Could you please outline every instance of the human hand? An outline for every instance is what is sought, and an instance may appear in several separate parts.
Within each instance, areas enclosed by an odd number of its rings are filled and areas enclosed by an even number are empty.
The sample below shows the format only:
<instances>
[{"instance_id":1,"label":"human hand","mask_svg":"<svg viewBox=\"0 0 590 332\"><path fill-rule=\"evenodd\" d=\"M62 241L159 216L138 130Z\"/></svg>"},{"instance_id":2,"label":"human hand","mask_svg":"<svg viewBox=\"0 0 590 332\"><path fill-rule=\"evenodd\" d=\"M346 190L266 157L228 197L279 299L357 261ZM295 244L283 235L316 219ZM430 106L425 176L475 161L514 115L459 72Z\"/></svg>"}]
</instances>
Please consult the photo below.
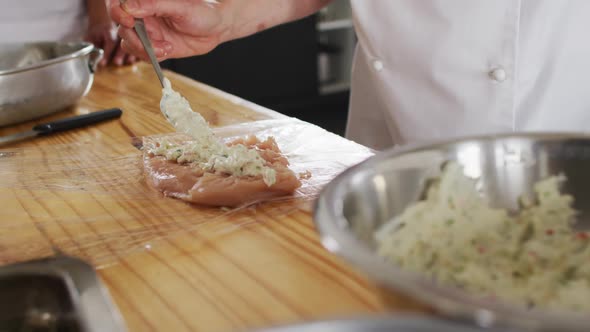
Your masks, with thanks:
<instances>
[{"instance_id":1,"label":"human hand","mask_svg":"<svg viewBox=\"0 0 590 332\"><path fill-rule=\"evenodd\" d=\"M106 0L110 13L114 21L120 24L119 35L122 39L122 48L130 53L147 60L147 55L138 37L133 29L134 23L134 18L143 18L155 54L160 61L169 58L177 58L203 54L209 52L222 42L229 38L232 26L231 15L227 15L228 11L224 10L225 3L231 2L231 0L220 3L213 0L127 0L123 5L117 0Z\"/></svg>"},{"instance_id":2,"label":"human hand","mask_svg":"<svg viewBox=\"0 0 590 332\"><path fill-rule=\"evenodd\" d=\"M127 52L120 47L121 40L117 34L117 29L114 23L109 21L90 25L86 35L84 39L89 42L93 43L97 47L103 49L104 53L103 58L99 64L102 67L112 64L118 66L133 64L139 60L136 56Z\"/></svg>"}]
</instances>

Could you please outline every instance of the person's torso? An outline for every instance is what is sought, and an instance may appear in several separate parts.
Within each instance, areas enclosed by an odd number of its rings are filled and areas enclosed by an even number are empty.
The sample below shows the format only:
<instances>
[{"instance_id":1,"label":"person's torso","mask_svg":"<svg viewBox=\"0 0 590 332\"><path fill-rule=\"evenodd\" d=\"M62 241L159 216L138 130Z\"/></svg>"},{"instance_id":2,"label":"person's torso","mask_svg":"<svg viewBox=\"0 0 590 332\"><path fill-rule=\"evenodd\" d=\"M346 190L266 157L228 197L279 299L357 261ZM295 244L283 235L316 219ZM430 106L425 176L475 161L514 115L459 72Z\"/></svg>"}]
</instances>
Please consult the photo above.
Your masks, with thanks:
<instances>
[{"instance_id":1,"label":"person's torso","mask_svg":"<svg viewBox=\"0 0 590 332\"><path fill-rule=\"evenodd\" d=\"M84 0L0 0L0 42L54 41L65 41L80 40L83 36L86 30L86 9Z\"/></svg>"},{"instance_id":2,"label":"person's torso","mask_svg":"<svg viewBox=\"0 0 590 332\"><path fill-rule=\"evenodd\" d=\"M585 42L586 33L590 30L590 0L557 1L553 0L434 0L421 1L406 0L352 0L355 26L359 39L354 65L351 104L347 137L369 146L381 149L397 144L442 139L459 136L515 131L583 131L590 125L590 62L590 44Z\"/></svg>"}]
</instances>

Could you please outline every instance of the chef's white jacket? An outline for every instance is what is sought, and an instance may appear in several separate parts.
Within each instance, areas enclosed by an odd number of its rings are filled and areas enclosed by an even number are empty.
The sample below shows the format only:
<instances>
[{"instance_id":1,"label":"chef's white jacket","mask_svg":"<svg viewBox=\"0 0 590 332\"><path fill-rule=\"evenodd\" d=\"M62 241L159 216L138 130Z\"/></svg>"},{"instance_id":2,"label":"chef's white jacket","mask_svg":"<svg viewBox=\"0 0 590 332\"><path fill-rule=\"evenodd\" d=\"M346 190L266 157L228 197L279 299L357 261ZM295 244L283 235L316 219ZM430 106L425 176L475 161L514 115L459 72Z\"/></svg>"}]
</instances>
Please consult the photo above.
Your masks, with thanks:
<instances>
[{"instance_id":1,"label":"chef's white jacket","mask_svg":"<svg viewBox=\"0 0 590 332\"><path fill-rule=\"evenodd\" d=\"M355 54L347 134L348 138L377 149L383 149L396 145L478 134L501 133L515 131L586 131L590 126L590 0L351 0L355 26L359 41Z\"/></svg>"},{"instance_id":2,"label":"chef's white jacket","mask_svg":"<svg viewBox=\"0 0 590 332\"><path fill-rule=\"evenodd\" d=\"M85 0L0 0L0 42L50 41L73 41L82 39L86 31L87 23Z\"/></svg>"}]
</instances>

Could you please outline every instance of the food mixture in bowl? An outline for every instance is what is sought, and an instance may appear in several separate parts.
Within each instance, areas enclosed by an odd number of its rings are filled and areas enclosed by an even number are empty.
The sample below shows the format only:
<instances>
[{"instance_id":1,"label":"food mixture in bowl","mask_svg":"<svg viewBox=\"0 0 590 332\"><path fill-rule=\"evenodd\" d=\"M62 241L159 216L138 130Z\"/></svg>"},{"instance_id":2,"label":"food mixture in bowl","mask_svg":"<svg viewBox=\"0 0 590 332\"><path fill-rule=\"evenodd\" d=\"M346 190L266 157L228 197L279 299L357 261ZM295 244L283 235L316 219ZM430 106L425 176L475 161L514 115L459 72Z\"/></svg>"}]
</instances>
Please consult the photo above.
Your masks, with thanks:
<instances>
[{"instance_id":1,"label":"food mixture in bowl","mask_svg":"<svg viewBox=\"0 0 590 332\"><path fill-rule=\"evenodd\" d=\"M426 199L409 206L402 214L383 226L377 233L378 253L393 263L407 269L424 273L441 283L455 286L485 298L508 300L532 307L544 307L580 311L590 311L590 233L577 231L572 227L577 213L572 207L573 197L559 192L560 184L567 179L562 175L550 177L535 184L536 202L521 201L521 209L517 215L509 214L508 210L492 208L486 199L476 190L476 181L465 176L460 166L455 163L448 163L444 168L441 176L428 187Z\"/></svg>"}]
</instances>

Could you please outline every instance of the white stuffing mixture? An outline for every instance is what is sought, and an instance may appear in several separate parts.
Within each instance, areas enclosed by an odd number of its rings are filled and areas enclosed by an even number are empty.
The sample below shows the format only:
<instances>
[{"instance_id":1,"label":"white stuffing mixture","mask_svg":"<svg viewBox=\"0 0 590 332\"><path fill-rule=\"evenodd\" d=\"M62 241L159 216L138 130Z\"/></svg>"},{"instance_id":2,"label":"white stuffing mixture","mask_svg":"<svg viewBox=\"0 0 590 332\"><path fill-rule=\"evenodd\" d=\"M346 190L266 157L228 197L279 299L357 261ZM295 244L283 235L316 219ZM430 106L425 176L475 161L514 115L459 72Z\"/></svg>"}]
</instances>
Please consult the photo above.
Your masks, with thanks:
<instances>
[{"instance_id":1,"label":"white stuffing mixture","mask_svg":"<svg viewBox=\"0 0 590 332\"><path fill-rule=\"evenodd\" d=\"M164 156L168 159L181 163L191 163L206 171L219 172L237 176L261 176L266 184L271 187L276 181L276 174L275 170L265 165L265 161L256 150L248 148L242 144L228 146L219 140L215 135L204 118L199 113L192 111L189 102L177 92L173 90L168 79L165 79L162 99L160 105L161 110L177 131L192 136L193 140L181 143L169 141L165 139L161 140L158 145L153 147L149 152L155 155Z\"/></svg>"},{"instance_id":2,"label":"white stuffing mixture","mask_svg":"<svg viewBox=\"0 0 590 332\"><path fill-rule=\"evenodd\" d=\"M565 180L565 176L553 176L538 182L534 188L537 198L536 202L521 202L522 207L517 215L510 215L506 210L491 208L487 201L477 192L474 180L465 176L460 166L450 162L445 167L441 176L428 189L426 199L410 206L400 215L377 232L378 253L393 263L410 270L424 273L438 282L459 287L484 298L507 300L531 307L544 307L580 311L590 311L590 242L588 233L575 231L572 226L577 214L572 207L573 197L560 193L560 184Z\"/></svg>"}]
</instances>

